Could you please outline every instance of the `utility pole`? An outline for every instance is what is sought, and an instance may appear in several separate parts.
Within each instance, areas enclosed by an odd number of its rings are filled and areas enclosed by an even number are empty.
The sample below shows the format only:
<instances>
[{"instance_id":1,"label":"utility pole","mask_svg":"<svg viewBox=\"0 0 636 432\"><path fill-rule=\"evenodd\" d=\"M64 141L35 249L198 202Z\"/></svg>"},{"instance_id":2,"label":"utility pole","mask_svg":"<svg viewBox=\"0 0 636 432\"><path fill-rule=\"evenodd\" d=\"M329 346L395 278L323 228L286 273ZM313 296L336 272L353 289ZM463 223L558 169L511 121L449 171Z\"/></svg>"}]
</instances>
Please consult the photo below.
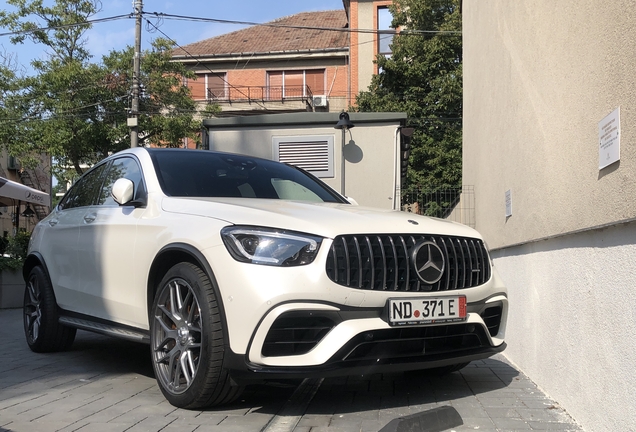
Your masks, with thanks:
<instances>
[{"instance_id":1,"label":"utility pole","mask_svg":"<svg viewBox=\"0 0 636 432\"><path fill-rule=\"evenodd\" d=\"M142 12L143 8L142 0L134 0L135 18L135 36L134 57L133 72L132 95L132 101L130 115L127 123L130 129L131 148L138 147L138 136L139 132L138 125L139 106L140 84L140 67L141 45Z\"/></svg>"}]
</instances>

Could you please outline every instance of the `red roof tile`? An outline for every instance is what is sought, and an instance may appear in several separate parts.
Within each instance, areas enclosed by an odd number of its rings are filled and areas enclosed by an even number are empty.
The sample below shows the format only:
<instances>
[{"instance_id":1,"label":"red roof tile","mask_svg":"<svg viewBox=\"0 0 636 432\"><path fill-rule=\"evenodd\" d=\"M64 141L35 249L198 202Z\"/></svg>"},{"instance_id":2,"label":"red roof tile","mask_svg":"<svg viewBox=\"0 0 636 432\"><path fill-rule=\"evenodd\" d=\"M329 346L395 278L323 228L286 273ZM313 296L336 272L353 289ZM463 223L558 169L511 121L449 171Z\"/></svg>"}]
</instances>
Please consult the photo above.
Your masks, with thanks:
<instances>
[{"instance_id":1,"label":"red roof tile","mask_svg":"<svg viewBox=\"0 0 636 432\"><path fill-rule=\"evenodd\" d=\"M248 53L284 52L306 50L319 50L337 48L347 48L349 43L349 34L345 31L338 31L322 30L326 28L333 28L344 29L347 25L347 18L344 10L332 10L334 11L305 12L271 21L265 25L258 25L190 44L183 47L183 49L177 48L173 51L173 56L183 56L188 55L197 56ZM319 29L311 29L278 27L274 26L314 27Z\"/></svg>"}]
</instances>

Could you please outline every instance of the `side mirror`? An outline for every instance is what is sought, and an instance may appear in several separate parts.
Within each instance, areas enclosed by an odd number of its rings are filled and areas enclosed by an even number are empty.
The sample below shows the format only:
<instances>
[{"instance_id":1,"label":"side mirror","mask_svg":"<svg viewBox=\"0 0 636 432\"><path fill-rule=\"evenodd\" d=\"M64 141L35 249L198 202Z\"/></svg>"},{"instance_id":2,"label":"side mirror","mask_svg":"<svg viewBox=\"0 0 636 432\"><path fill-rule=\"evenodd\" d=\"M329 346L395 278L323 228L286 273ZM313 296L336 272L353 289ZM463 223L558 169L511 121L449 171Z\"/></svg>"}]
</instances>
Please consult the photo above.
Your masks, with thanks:
<instances>
[{"instance_id":1,"label":"side mirror","mask_svg":"<svg viewBox=\"0 0 636 432\"><path fill-rule=\"evenodd\" d=\"M356 200L354 198L346 196L347 197L345 197L347 201L351 204L355 206L358 206L358 204Z\"/></svg>"},{"instance_id":2,"label":"side mirror","mask_svg":"<svg viewBox=\"0 0 636 432\"><path fill-rule=\"evenodd\" d=\"M116 202L120 205L124 205L130 202L133 198L134 188L134 183L130 180L125 178L121 178L116 180L112 187L111 194L115 202Z\"/></svg>"}]
</instances>

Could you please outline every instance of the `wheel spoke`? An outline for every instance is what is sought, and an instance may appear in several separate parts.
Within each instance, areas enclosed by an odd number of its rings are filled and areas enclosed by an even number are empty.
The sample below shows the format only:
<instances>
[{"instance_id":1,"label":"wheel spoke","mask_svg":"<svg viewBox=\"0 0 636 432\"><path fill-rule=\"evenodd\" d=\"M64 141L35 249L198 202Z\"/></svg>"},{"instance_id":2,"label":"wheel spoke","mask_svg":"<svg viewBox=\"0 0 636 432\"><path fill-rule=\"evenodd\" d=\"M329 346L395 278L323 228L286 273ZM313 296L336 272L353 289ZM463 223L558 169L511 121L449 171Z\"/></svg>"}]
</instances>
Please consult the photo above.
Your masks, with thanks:
<instances>
[{"instance_id":1,"label":"wheel spoke","mask_svg":"<svg viewBox=\"0 0 636 432\"><path fill-rule=\"evenodd\" d=\"M41 318L40 315L37 315L36 319L35 319L30 327L31 327L31 333L33 340L37 340L37 339L39 335L39 330L41 322Z\"/></svg>"},{"instance_id":2,"label":"wheel spoke","mask_svg":"<svg viewBox=\"0 0 636 432\"><path fill-rule=\"evenodd\" d=\"M35 286L34 287L35 283L31 280L27 286L27 290L29 297L29 301L28 305L33 306L35 306L39 304L39 300Z\"/></svg>"},{"instance_id":3,"label":"wheel spoke","mask_svg":"<svg viewBox=\"0 0 636 432\"><path fill-rule=\"evenodd\" d=\"M166 337L170 337L176 340L177 334L176 330L173 329L167 326L167 325L160 316L156 316L155 318L159 323L162 329L166 334Z\"/></svg>"},{"instance_id":4,"label":"wheel spoke","mask_svg":"<svg viewBox=\"0 0 636 432\"><path fill-rule=\"evenodd\" d=\"M191 351L186 351L180 358L180 366L183 376L186 380L187 385L189 386L196 370L192 361Z\"/></svg>"},{"instance_id":5,"label":"wheel spoke","mask_svg":"<svg viewBox=\"0 0 636 432\"><path fill-rule=\"evenodd\" d=\"M193 295L189 289L183 301L182 307L179 311L182 317L187 317L186 319L190 322L193 313L196 308L196 300Z\"/></svg>"},{"instance_id":6,"label":"wheel spoke","mask_svg":"<svg viewBox=\"0 0 636 432\"><path fill-rule=\"evenodd\" d=\"M28 336L34 341L38 339L39 335L39 329L41 325L41 319L39 285L36 277L31 277L26 286L27 299L26 297L23 312L24 310L24 317Z\"/></svg>"},{"instance_id":7,"label":"wheel spoke","mask_svg":"<svg viewBox=\"0 0 636 432\"><path fill-rule=\"evenodd\" d=\"M171 382L174 389L176 390L180 389L180 385L182 373L181 364L179 358L174 358L174 356L171 360L171 367L170 369L172 373Z\"/></svg>"},{"instance_id":8,"label":"wheel spoke","mask_svg":"<svg viewBox=\"0 0 636 432\"><path fill-rule=\"evenodd\" d=\"M175 320L181 321L182 317L179 314L181 307L181 299L179 294L180 286L177 281L173 281L169 286L170 290L170 302L172 311L172 315L177 319Z\"/></svg>"}]
</instances>

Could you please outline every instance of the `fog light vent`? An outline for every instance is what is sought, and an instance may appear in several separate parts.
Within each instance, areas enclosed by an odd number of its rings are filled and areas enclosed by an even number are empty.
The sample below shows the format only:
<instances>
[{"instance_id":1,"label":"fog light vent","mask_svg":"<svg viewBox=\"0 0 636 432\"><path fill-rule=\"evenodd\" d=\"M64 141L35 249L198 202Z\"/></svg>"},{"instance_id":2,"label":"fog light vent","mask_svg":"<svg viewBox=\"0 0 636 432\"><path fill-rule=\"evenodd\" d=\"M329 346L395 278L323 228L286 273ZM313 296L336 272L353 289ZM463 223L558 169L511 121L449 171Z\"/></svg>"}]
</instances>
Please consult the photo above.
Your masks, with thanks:
<instances>
[{"instance_id":1,"label":"fog light vent","mask_svg":"<svg viewBox=\"0 0 636 432\"><path fill-rule=\"evenodd\" d=\"M502 306L487 307L480 315L484 321L488 329L489 333L492 337L496 336L498 334L501 322L502 314Z\"/></svg>"},{"instance_id":2,"label":"fog light vent","mask_svg":"<svg viewBox=\"0 0 636 432\"><path fill-rule=\"evenodd\" d=\"M295 311L283 314L274 322L267 335L262 350L262 355L266 357L287 356L306 354L317 345L336 324L330 317L319 315L314 311Z\"/></svg>"}]
</instances>

